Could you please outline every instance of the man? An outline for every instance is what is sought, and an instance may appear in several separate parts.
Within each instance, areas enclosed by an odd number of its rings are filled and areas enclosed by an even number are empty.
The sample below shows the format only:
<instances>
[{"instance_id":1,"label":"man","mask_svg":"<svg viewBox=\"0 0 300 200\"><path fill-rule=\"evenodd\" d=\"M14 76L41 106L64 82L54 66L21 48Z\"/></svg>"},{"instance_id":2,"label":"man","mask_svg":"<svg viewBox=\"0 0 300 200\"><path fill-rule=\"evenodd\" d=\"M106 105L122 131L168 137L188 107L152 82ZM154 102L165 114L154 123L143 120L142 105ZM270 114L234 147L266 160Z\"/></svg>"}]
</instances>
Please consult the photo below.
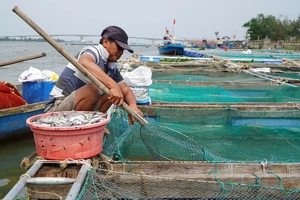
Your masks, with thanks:
<instances>
[{"instance_id":1,"label":"man","mask_svg":"<svg viewBox=\"0 0 300 200\"><path fill-rule=\"evenodd\" d=\"M135 96L130 88L123 80L118 69L117 63L116 61L122 56L124 49L128 50L131 54L133 51L128 45L128 37L125 31L121 28L117 26L110 26L105 28L101 34L101 39L98 46L91 46L83 48L76 57L80 64L84 67L109 89L110 95L105 94L72 64L70 62L61 74L56 84L50 93L50 97L46 105L45 112L66 111L70 110L83 111L95 111L106 112L112 104L119 106L123 103L124 99L129 106L140 115L143 116L142 112L137 108ZM129 116L128 123L133 124L135 119L131 116Z\"/></svg>"}]
</instances>

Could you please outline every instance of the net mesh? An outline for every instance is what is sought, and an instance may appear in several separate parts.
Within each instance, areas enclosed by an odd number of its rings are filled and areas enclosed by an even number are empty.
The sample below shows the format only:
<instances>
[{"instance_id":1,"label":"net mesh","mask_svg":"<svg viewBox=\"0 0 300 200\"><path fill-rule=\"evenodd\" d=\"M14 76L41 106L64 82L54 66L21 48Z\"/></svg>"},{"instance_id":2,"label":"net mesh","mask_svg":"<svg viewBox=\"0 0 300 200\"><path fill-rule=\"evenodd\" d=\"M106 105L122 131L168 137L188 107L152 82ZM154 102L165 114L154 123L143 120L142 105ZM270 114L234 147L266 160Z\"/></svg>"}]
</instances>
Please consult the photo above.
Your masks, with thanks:
<instances>
[{"instance_id":1,"label":"net mesh","mask_svg":"<svg viewBox=\"0 0 300 200\"><path fill-rule=\"evenodd\" d=\"M300 196L299 190L283 188L279 182L274 186L264 186L260 183L258 175L256 183L249 184L226 182L221 182L216 176L214 181L203 181L195 179L183 179L164 176L156 176L122 172L107 172L104 170L99 170L97 174L95 174L91 171L89 171L85 184L78 199L224 199L298 199Z\"/></svg>"},{"instance_id":2,"label":"net mesh","mask_svg":"<svg viewBox=\"0 0 300 200\"><path fill-rule=\"evenodd\" d=\"M0 109L12 108L15 107L23 105L27 104L26 103L22 96L18 91L15 85L9 82L0 82Z\"/></svg>"},{"instance_id":3,"label":"net mesh","mask_svg":"<svg viewBox=\"0 0 300 200\"><path fill-rule=\"evenodd\" d=\"M112 117L112 121L107 125L112 134L106 137L103 150L104 154L110 157L115 156L129 160L133 159L140 160L192 160L216 162L260 162L266 159L270 162L300 162L300 145L299 141L300 137L300 110L276 110L254 111L244 111L227 107L229 108L214 108L210 109L188 108L157 108L155 117L148 117L149 125L141 127L138 123L132 126L128 126L125 115L121 109Z\"/></svg>"}]
</instances>

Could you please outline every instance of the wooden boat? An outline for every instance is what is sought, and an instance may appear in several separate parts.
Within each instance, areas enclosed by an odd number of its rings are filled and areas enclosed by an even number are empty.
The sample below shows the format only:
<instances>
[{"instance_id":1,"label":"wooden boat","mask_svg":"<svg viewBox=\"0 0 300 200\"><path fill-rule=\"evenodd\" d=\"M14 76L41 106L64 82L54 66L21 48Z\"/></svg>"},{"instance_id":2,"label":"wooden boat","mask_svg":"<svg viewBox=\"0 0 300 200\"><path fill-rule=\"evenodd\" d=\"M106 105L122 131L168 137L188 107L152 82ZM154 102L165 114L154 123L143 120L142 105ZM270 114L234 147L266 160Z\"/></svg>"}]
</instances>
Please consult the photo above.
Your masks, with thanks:
<instances>
[{"instance_id":1,"label":"wooden boat","mask_svg":"<svg viewBox=\"0 0 300 200\"><path fill-rule=\"evenodd\" d=\"M21 99L27 104L20 104L7 107L0 109L0 142L4 140L11 139L15 139L26 136L31 135L31 130L26 124L26 119L32 116L37 115L43 113L45 106L45 102L48 98L50 92L55 84L55 82L26 82L25 84L19 85L15 87L20 94L23 93L22 97ZM5 91L4 93L0 93L1 97L5 98ZM12 97L12 102L14 101Z\"/></svg>"},{"instance_id":2,"label":"wooden boat","mask_svg":"<svg viewBox=\"0 0 300 200\"><path fill-rule=\"evenodd\" d=\"M26 124L26 119L32 116L43 113L44 107L45 107L45 103L44 102L41 102L37 103L29 104L11 108L3 109L0 110L0 142L4 140L11 139L18 137L29 135L31 135L31 133L30 129Z\"/></svg>"}]
</instances>

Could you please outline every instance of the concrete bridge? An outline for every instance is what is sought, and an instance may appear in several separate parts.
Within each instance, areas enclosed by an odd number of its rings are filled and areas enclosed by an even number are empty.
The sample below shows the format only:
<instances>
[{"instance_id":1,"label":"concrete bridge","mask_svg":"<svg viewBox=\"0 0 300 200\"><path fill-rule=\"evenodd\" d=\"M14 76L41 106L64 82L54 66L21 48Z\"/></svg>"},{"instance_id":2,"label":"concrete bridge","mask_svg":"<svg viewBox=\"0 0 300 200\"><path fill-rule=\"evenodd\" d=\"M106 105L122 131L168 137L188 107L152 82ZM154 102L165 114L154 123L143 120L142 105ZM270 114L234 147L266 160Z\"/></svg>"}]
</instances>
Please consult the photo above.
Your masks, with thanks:
<instances>
[{"instance_id":1,"label":"concrete bridge","mask_svg":"<svg viewBox=\"0 0 300 200\"><path fill-rule=\"evenodd\" d=\"M54 37L79 37L81 42L82 41L83 41L85 37L95 37L100 39L100 34L95 35L85 34L49 34L49 36L53 38ZM157 41L162 42L163 38L162 40L163 37L159 38L143 37L139 37L133 36L128 38L131 39L138 39L147 40L151 41L152 45L154 45L156 40ZM11 35L7 36L0 36L0 38L28 38L32 37L37 38L42 37L39 35ZM176 39L176 41L183 42L187 42L187 40L181 39Z\"/></svg>"}]
</instances>

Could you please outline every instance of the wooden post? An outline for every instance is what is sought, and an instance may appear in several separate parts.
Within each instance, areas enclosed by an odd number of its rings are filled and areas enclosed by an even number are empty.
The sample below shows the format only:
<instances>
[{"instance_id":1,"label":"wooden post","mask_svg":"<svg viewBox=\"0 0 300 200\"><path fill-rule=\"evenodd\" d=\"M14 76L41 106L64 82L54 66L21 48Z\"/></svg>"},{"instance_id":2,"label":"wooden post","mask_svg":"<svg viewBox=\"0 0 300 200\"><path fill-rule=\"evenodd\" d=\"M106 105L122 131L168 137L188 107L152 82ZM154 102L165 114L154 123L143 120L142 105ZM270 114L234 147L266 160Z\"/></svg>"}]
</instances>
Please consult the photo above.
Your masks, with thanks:
<instances>
[{"instance_id":1,"label":"wooden post","mask_svg":"<svg viewBox=\"0 0 300 200\"><path fill-rule=\"evenodd\" d=\"M38 55L26 57L10 61L0 63L0 67L9 65L25 61L39 58L47 56L46 55L46 53L43 53Z\"/></svg>"}]
</instances>

